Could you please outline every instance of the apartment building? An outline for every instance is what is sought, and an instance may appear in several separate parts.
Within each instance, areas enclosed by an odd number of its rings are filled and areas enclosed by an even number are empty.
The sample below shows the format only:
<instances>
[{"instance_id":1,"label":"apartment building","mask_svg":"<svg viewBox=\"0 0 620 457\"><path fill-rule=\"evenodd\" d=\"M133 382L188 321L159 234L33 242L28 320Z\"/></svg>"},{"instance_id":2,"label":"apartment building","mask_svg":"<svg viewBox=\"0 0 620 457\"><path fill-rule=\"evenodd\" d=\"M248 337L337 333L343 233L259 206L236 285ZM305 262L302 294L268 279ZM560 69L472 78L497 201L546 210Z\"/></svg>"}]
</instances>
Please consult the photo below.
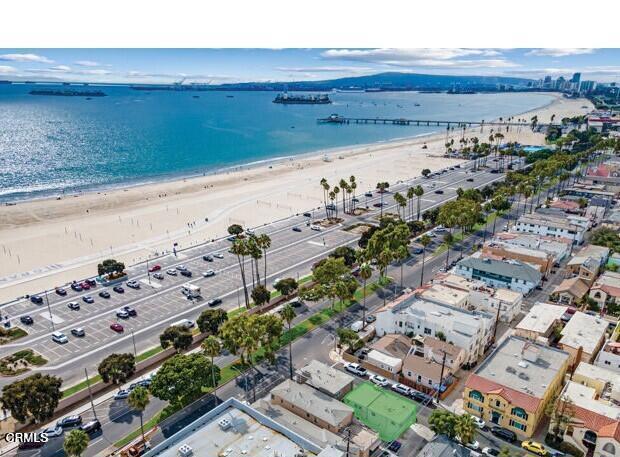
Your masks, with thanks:
<instances>
[{"instance_id":1,"label":"apartment building","mask_svg":"<svg viewBox=\"0 0 620 457\"><path fill-rule=\"evenodd\" d=\"M524 233L530 233L542 236L548 236L556 238L565 238L570 240L575 244L582 244L586 229L580 221L567 220L567 218L561 218L540 214L522 215L511 229L514 231Z\"/></svg>"}]
</instances>

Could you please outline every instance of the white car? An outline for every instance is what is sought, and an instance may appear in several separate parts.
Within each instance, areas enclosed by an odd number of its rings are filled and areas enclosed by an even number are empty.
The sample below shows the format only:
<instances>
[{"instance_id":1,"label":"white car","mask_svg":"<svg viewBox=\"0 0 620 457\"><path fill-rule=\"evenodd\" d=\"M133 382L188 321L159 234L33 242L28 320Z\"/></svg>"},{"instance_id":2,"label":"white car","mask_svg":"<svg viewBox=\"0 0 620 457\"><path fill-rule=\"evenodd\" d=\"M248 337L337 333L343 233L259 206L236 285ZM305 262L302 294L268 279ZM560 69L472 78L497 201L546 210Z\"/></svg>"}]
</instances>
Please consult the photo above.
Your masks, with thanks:
<instances>
[{"instance_id":1,"label":"white car","mask_svg":"<svg viewBox=\"0 0 620 457\"><path fill-rule=\"evenodd\" d=\"M486 456L491 457L495 457L499 456L500 451L490 447L486 447L482 449L481 453Z\"/></svg>"},{"instance_id":2,"label":"white car","mask_svg":"<svg viewBox=\"0 0 620 457\"><path fill-rule=\"evenodd\" d=\"M120 390L114 395L114 399L118 400L125 399L129 397L130 391L128 390Z\"/></svg>"},{"instance_id":3,"label":"white car","mask_svg":"<svg viewBox=\"0 0 620 457\"><path fill-rule=\"evenodd\" d=\"M315 224L311 224L310 227L311 230L318 231L322 231L322 230L321 226Z\"/></svg>"},{"instance_id":4,"label":"white car","mask_svg":"<svg viewBox=\"0 0 620 457\"><path fill-rule=\"evenodd\" d=\"M221 253L217 253L213 254L213 257L220 259L223 259L224 257L225 256Z\"/></svg>"},{"instance_id":5,"label":"white car","mask_svg":"<svg viewBox=\"0 0 620 457\"><path fill-rule=\"evenodd\" d=\"M398 383L397 384L393 384L391 387L392 390L396 392L406 396L410 396L411 390L410 388L402 384Z\"/></svg>"},{"instance_id":6,"label":"white car","mask_svg":"<svg viewBox=\"0 0 620 457\"><path fill-rule=\"evenodd\" d=\"M173 269L168 269L166 272L168 275L175 276L177 275L177 271Z\"/></svg>"},{"instance_id":7,"label":"white car","mask_svg":"<svg viewBox=\"0 0 620 457\"><path fill-rule=\"evenodd\" d=\"M60 332L53 332L52 335L52 340L57 343L61 344L68 343L68 339L64 333Z\"/></svg>"},{"instance_id":8,"label":"white car","mask_svg":"<svg viewBox=\"0 0 620 457\"><path fill-rule=\"evenodd\" d=\"M480 445L478 441L474 440L473 442L467 444L463 444L461 441L459 436L456 436L455 439L458 443L464 445L464 446L474 450L478 450L480 449Z\"/></svg>"},{"instance_id":9,"label":"white car","mask_svg":"<svg viewBox=\"0 0 620 457\"><path fill-rule=\"evenodd\" d=\"M214 270L210 269L202 273L204 277L210 277L215 275L216 274Z\"/></svg>"},{"instance_id":10,"label":"white car","mask_svg":"<svg viewBox=\"0 0 620 457\"><path fill-rule=\"evenodd\" d=\"M473 416L471 416L474 422L479 429L483 429L486 425L486 422L480 418L472 415Z\"/></svg>"},{"instance_id":11,"label":"white car","mask_svg":"<svg viewBox=\"0 0 620 457\"><path fill-rule=\"evenodd\" d=\"M45 433L49 438L58 437L62 435L64 430L63 429L63 428L57 425L54 425L49 427L42 430L41 433Z\"/></svg>"},{"instance_id":12,"label":"white car","mask_svg":"<svg viewBox=\"0 0 620 457\"><path fill-rule=\"evenodd\" d=\"M370 381L377 385L381 387L387 387L390 385L389 381L385 378L381 376L377 375L373 375L371 376L370 377Z\"/></svg>"}]
</instances>

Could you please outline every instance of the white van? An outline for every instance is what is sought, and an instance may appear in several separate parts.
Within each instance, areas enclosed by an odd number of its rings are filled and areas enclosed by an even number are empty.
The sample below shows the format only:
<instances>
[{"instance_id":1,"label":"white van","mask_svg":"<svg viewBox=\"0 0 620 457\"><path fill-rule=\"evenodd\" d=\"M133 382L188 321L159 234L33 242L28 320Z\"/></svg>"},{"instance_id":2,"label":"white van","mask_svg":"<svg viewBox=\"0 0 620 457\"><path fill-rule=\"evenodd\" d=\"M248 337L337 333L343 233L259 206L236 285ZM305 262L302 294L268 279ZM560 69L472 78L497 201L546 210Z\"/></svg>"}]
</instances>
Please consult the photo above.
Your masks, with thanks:
<instances>
[{"instance_id":1,"label":"white van","mask_svg":"<svg viewBox=\"0 0 620 457\"><path fill-rule=\"evenodd\" d=\"M171 326L184 328L184 329L188 330L194 327L196 323L188 319L183 319L179 321L172 324Z\"/></svg>"},{"instance_id":2,"label":"white van","mask_svg":"<svg viewBox=\"0 0 620 457\"><path fill-rule=\"evenodd\" d=\"M182 285L181 290L182 293L189 298L197 298L201 296L201 292L200 287L197 286L189 283L186 283Z\"/></svg>"},{"instance_id":3,"label":"white van","mask_svg":"<svg viewBox=\"0 0 620 457\"><path fill-rule=\"evenodd\" d=\"M358 332L362 329L364 325L363 321L359 320L359 321L354 322L350 327L352 331Z\"/></svg>"},{"instance_id":4,"label":"white van","mask_svg":"<svg viewBox=\"0 0 620 457\"><path fill-rule=\"evenodd\" d=\"M52 335L52 340L57 343L61 344L68 343L68 339L64 333L60 332L53 332Z\"/></svg>"}]
</instances>

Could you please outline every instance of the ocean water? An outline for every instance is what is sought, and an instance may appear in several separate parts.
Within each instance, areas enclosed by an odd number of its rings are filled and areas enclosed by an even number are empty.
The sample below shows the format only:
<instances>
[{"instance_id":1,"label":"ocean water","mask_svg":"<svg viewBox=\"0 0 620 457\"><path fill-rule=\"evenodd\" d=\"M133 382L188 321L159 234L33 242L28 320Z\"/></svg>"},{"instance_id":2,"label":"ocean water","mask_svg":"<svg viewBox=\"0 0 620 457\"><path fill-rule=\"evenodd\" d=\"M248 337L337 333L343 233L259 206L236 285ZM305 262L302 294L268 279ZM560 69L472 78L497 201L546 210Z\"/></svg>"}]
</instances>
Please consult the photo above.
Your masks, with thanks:
<instances>
[{"instance_id":1,"label":"ocean water","mask_svg":"<svg viewBox=\"0 0 620 457\"><path fill-rule=\"evenodd\" d=\"M322 150L427 134L443 128L384 125L320 125L315 120L333 113L353 117L403 117L416 119L477 121L509 116L545 105L553 98L540 94L482 94L460 95L408 93L338 93L329 95L335 103L328 105L281 105L272 103L275 92L209 92L137 91L121 86L100 87L108 96L87 100L82 97L30 96L31 85L0 85L0 201L17 200L168 179L183 176L215 172L227 167Z\"/></svg>"}]
</instances>

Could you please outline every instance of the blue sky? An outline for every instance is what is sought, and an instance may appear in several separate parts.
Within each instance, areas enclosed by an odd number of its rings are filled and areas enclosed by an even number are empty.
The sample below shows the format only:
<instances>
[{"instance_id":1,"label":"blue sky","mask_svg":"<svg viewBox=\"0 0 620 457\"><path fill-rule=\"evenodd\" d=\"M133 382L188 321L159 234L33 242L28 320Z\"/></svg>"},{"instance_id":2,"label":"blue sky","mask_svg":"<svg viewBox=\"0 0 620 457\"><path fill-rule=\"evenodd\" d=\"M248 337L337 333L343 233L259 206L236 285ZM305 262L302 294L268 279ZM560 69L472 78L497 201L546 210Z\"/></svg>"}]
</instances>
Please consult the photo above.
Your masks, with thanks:
<instances>
[{"instance_id":1,"label":"blue sky","mask_svg":"<svg viewBox=\"0 0 620 457\"><path fill-rule=\"evenodd\" d=\"M582 79L592 79L602 82L620 81L620 49L567 48L513 49L439 48L401 49L141 49L0 49L0 79L21 80L51 80L97 82L162 83L178 81L184 78L186 82L217 83L248 81L271 81L316 80L394 71L434 74L517 76L537 79L546 75L566 77L577 71L582 72Z\"/></svg>"}]
</instances>

